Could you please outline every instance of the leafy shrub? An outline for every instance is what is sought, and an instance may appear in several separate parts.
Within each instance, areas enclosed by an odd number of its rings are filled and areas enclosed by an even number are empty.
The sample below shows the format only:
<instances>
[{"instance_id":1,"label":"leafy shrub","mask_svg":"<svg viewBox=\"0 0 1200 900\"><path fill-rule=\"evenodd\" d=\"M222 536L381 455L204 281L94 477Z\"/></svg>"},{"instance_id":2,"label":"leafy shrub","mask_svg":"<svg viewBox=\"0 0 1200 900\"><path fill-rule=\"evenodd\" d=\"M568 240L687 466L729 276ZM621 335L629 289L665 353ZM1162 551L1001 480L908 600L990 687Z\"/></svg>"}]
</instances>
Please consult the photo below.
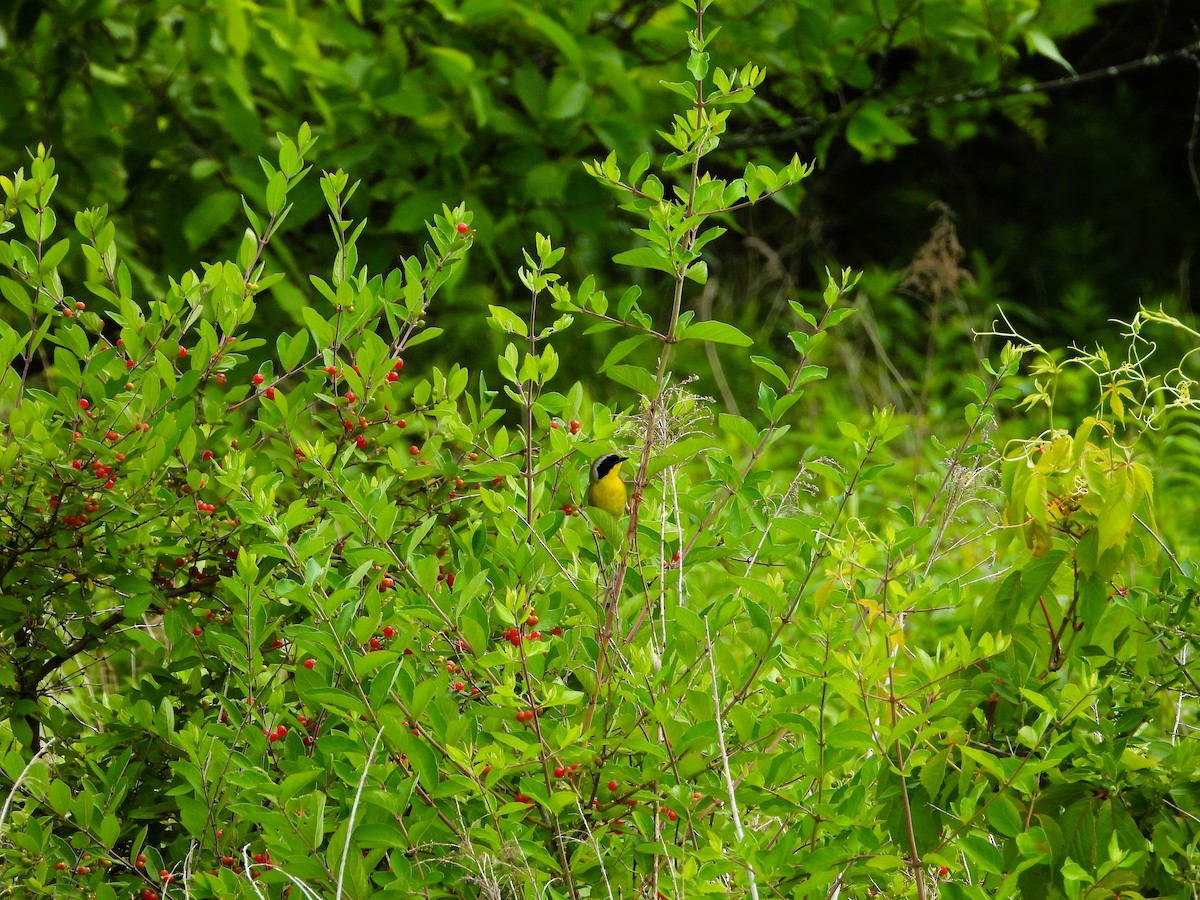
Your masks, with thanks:
<instances>
[{"instance_id":1,"label":"leafy shrub","mask_svg":"<svg viewBox=\"0 0 1200 900\"><path fill-rule=\"evenodd\" d=\"M273 335L256 326L256 301L279 282L264 255L304 189L313 137L306 127L280 144L237 254L171 280L156 300L137 288L105 208L75 214L93 311L68 288L58 269L72 251L51 204L58 178L44 149L4 187L4 230L25 233L0 246L0 291L27 326L0 325L2 578L4 881L23 896L489 896L1046 896L1185 895L1200 882L1195 787L1195 571L1182 559L1156 583L1149 474L1094 423L997 452L990 434L1028 348L1013 341L962 386L971 397L961 434L931 436L935 465L901 469L892 450L909 425L886 408L840 423L835 453L804 455L799 400L828 375L820 360L827 333L853 312L854 274L839 272L813 302L793 302L788 359L753 352L755 412L713 414L676 364L689 344L748 349L752 342L734 325L697 317L690 303L726 217L807 177L800 160L726 181L703 168L725 136L729 109L752 98L762 71L712 69L701 27L694 29L683 92L692 101L663 136L671 148L653 175L648 154L623 167L615 154L586 167L640 223L641 244L618 259L657 278L612 298L590 277L572 289L555 272L565 252L540 234L518 273L525 294L487 317L507 343L492 374L424 364L422 344L454 345L455 333L437 326L438 302L473 247L470 210L442 208L421 253L378 275L361 263L354 183L340 170L319 179L336 247L330 272L314 277L301 331ZM583 509L588 461L612 449L628 452L632 503L625 519ZM596 330L620 337L596 368L612 383L561 385L561 356L588 352ZM628 389L627 408L586 398Z\"/></svg>"}]
</instances>

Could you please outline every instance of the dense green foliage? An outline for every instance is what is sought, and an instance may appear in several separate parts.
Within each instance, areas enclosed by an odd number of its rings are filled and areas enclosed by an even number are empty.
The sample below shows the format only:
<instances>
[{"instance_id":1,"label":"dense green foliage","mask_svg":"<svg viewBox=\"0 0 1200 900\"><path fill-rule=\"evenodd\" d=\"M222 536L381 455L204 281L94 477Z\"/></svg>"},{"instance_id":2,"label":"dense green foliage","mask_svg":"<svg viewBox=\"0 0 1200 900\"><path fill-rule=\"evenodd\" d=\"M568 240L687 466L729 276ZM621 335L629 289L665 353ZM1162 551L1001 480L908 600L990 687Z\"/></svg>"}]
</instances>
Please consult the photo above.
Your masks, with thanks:
<instances>
[{"instance_id":1,"label":"dense green foliage","mask_svg":"<svg viewBox=\"0 0 1200 900\"><path fill-rule=\"evenodd\" d=\"M547 93L526 107L527 124L562 137L572 122L613 146L584 165L579 190L610 192L621 208L617 278L539 232L524 252L493 248L496 271L515 271L513 291L493 294L464 273L486 222L487 191L451 208L453 161L472 151L450 139L465 97L487 112L510 47L429 50L412 78L444 78L444 96L398 81L397 102L432 104L423 213L430 212L422 247L393 263L365 219L384 182L311 170L318 137L304 124L264 140L231 98L210 129L253 148L219 155L240 236L228 252L174 275L155 239L115 221L113 206L85 206L44 145L0 187L0 422L0 784L0 885L18 897L455 897L1192 897L1200 890L1200 686L1191 670L1200 643L1195 517L1178 499L1197 487L1193 328L1158 310L1132 317L1125 356L1046 350L1004 327L968 343L959 247L945 219L905 274L828 272L825 284L752 323L711 314L709 289L729 233L753 206L784 199L815 175L806 161L745 162L736 147L781 110L755 64L730 70L723 40L750 26L733 3L729 32L678 4L610 34L529 10L513 21L565 53L590 40L688 42L655 150L588 107L602 79L588 67L582 107L535 65ZM387 75L352 50L365 33L354 3L305 20L311 41L282 40L283 13L233 4L174 21L183 40L169 42L152 16L112 35L149 54L192 53L250 91L248 107L288 111L281 98L311 95L381 142L341 65L362 81ZM627 454L630 507L624 518L582 507L590 460L613 449ZM892 380L868 379L856 404L828 398L864 356L837 335L864 318L863 339L890 349ZM377 32L408 48L412 29L458 18L478 26L498 4L422 5ZM871 306L904 286L927 301L929 342L913 347L888 338L913 326ZM870 91L844 114L863 150L882 154L902 136L890 125L866 143ZM1013 8L993 34L1051 52L1034 19ZM502 348L488 360L466 339L466 309ZM923 5L925 24L962 31L959 5ZM944 51L984 65L995 40ZM539 202L526 180L510 194L514 204ZM320 221L326 262L308 266ZM322 65L325 41L343 49L337 66ZM218 39L236 52L208 57L198 49ZM144 115L109 78L110 99ZM845 21L817 9L810 29ZM275 81L270 105L249 85Z\"/></svg>"},{"instance_id":2,"label":"dense green foliage","mask_svg":"<svg viewBox=\"0 0 1200 900\"><path fill-rule=\"evenodd\" d=\"M64 200L72 206L107 204L136 284L153 297L162 293L160 273L179 273L195 265L196 252L233 251L241 237L241 196L261 206L265 196L256 157L268 152L268 136L311 121L323 155L364 182L360 216L370 219L375 238L363 248L365 262L382 271L421 240L425 221L450 200L469 204L482 245L450 304L473 309L514 289L511 261L534 230L554 235L572 249L565 274L609 273L610 256L625 246L620 226L609 214L609 198L579 169L579 161L618 145L635 154L651 148L676 99L658 85L679 80L682 49L678 36L691 14L683 4L602 0L568 3L503 0L425 3L180 4L175 0L136 3L30 2L14 7L0 63L0 171L12 171L41 142L53 148L64 180ZM991 0L986 4L809 0L781 5L732 0L724 4L711 47L724 59L752 58L772 75L720 163L727 176L751 161L776 165L796 152L830 164L851 156L886 160L918 137L952 148L1005 120L1038 135L1041 93L1015 91L1031 82L1029 58L1060 59L1055 44L1093 23L1098 3L1075 1L1034 7L1023 0ZM311 293L305 276L321 260L326 233L321 203L301 196L285 229L267 252L284 276L263 313L299 324L299 310ZM968 104L945 101L975 89L990 98ZM465 314L456 325L478 339L478 318ZM802 195L791 191L775 199L794 211ZM801 270L807 283L824 262L819 257Z\"/></svg>"}]
</instances>

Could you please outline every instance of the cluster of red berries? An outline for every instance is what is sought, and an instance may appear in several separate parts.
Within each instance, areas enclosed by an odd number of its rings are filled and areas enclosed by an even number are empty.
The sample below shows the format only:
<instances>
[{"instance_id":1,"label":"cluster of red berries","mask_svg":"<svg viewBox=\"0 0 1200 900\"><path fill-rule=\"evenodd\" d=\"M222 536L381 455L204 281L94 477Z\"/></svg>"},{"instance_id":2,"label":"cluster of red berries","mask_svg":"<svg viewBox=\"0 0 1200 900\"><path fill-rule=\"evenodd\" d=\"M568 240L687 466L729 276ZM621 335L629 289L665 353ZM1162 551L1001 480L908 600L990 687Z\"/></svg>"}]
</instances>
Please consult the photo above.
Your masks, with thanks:
<instances>
[{"instance_id":1,"label":"cluster of red berries","mask_svg":"<svg viewBox=\"0 0 1200 900\"><path fill-rule=\"evenodd\" d=\"M517 722L522 723L527 723L531 721L536 717L536 713L530 709L525 709L517 712L515 717Z\"/></svg>"},{"instance_id":2,"label":"cluster of red berries","mask_svg":"<svg viewBox=\"0 0 1200 900\"><path fill-rule=\"evenodd\" d=\"M197 501L196 507L199 512L206 513L210 513L214 512L216 508L214 504L202 501Z\"/></svg>"},{"instance_id":3,"label":"cluster of red berries","mask_svg":"<svg viewBox=\"0 0 1200 900\"><path fill-rule=\"evenodd\" d=\"M539 631L531 631L523 635L518 628L514 627L502 632L502 637L509 642L512 646L517 647L521 645L522 640L539 640L542 636Z\"/></svg>"},{"instance_id":4,"label":"cluster of red berries","mask_svg":"<svg viewBox=\"0 0 1200 900\"><path fill-rule=\"evenodd\" d=\"M273 743L283 738L287 735L288 731L287 727L281 723L275 730L263 729L263 735L268 737L269 742Z\"/></svg>"}]
</instances>

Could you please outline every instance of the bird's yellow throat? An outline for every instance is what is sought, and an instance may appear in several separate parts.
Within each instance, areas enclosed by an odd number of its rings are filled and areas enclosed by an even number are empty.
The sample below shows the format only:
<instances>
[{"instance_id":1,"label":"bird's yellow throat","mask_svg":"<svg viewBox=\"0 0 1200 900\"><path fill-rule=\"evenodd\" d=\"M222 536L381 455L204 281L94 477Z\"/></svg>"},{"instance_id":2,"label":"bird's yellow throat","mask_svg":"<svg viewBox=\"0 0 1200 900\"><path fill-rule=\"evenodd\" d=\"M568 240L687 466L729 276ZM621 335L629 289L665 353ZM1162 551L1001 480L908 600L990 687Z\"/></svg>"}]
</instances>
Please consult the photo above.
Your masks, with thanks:
<instances>
[{"instance_id":1,"label":"bird's yellow throat","mask_svg":"<svg viewBox=\"0 0 1200 900\"><path fill-rule=\"evenodd\" d=\"M620 477L621 466L626 458L613 454L604 454L593 463L588 495L589 505L604 510L614 516L619 516L625 513L627 498L626 485Z\"/></svg>"}]
</instances>

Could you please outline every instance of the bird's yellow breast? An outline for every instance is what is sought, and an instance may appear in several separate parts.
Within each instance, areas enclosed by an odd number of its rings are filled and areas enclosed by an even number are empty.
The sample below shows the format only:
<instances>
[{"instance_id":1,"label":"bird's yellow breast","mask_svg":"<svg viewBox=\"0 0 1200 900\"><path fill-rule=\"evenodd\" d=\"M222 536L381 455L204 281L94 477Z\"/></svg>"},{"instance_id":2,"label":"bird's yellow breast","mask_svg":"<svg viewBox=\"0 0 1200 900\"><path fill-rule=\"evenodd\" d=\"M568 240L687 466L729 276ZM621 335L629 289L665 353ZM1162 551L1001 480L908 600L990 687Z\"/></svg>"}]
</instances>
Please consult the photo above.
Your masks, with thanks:
<instances>
[{"instance_id":1,"label":"bird's yellow breast","mask_svg":"<svg viewBox=\"0 0 1200 900\"><path fill-rule=\"evenodd\" d=\"M604 510L615 516L624 514L627 501L627 491L626 486L619 476L620 464L619 462L602 478L590 485L588 497L590 505Z\"/></svg>"}]
</instances>

